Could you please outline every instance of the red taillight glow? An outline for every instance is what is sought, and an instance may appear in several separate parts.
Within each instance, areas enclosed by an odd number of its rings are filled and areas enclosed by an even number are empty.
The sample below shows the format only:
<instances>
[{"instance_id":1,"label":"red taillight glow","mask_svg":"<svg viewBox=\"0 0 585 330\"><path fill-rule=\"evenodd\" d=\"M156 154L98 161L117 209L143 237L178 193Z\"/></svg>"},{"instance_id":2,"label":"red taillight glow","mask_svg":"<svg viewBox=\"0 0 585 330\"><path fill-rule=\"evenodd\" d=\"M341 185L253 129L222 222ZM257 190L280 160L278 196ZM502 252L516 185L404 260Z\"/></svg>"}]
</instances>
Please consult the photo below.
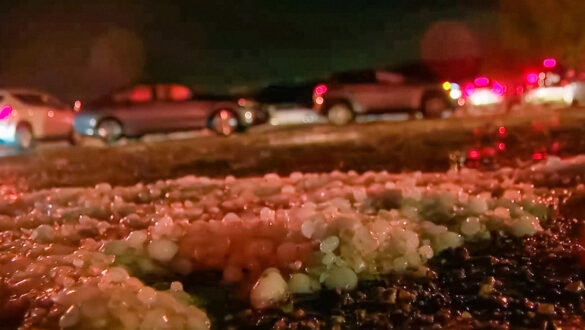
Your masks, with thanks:
<instances>
[{"instance_id":1,"label":"red taillight glow","mask_svg":"<svg viewBox=\"0 0 585 330\"><path fill-rule=\"evenodd\" d=\"M0 120L6 119L7 118L11 115L12 111L12 107L8 105L5 105L1 108L0 113Z\"/></svg>"},{"instance_id":2,"label":"red taillight glow","mask_svg":"<svg viewBox=\"0 0 585 330\"><path fill-rule=\"evenodd\" d=\"M501 137L505 137L507 132L506 133L506 128L504 126L500 126L498 129L498 135Z\"/></svg>"},{"instance_id":3,"label":"red taillight glow","mask_svg":"<svg viewBox=\"0 0 585 330\"><path fill-rule=\"evenodd\" d=\"M474 81L475 85L479 87L483 87L488 86L490 81L489 80L487 77L477 77Z\"/></svg>"},{"instance_id":4,"label":"red taillight glow","mask_svg":"<svg viewBox=\"0 0 585 330\"><path fill-rule=\"evenodd\" d=\"M327 91L327 86L322 84L317 86L316 86L314 90L315 94L320 95L322 95L326 93Z\"/></svg>"},{"instance_id":5,"label":"red taillight glow","mask_svg":"<svg viewBox=\"0 0 585 330\"><path fill-rule=\"evenodd\" d=\"M471 83L466 83L464 87L464 95L467 97L471 96L471 95L474 91L475 90L475 86Z\"/></svg>"},{"instance_id":6,"label":"red taillight glow","mask_svg":"<svg viewBox=\"0 0 585 330\"><path fill-rule=\"evenodd\" d=\"M500 151L504 151L506 147L505 143L498 143L498 148Z\"/></svg>"},{"instance_id":7,"label":"red taillight glow","mask_svg":"<svg viewBox=\"0 0 585 330\"><path fill-rule=\"evenodd\" d=\"M535 160L543 160L545 158L543 153L537 152L532 155L532 159Z\"/></svg>"},{"instance_id":8,"label":"red taillight glow","mask_svg":"<svg viewBox=\"0 0 585 330\"><path fill-rule=\"evenodd\" d=\"M556 67L557 63L556 59L552 58L548 58L543 61L543 66L546 68L552 68Z\"/></svg>"},{"instance_id":9,"label":"red taillight glow","mask_svg":"<svg viewBox=\"0 0 585 330\"><path fill-rule=\"evenodd\" d=\"M526 77L526 81L531 84L534 84L538 82L539 78L537 73L528 73Z\"/></svg>"},{"instance_id":10,"label":"red taillight glow","mask_svg":"<svg viewBox=\"0 0 585 330\"><path fill-rule=\"evenodd\" d=\"M480 157L480 152L477 150L470 150L469 153L469 158L472 159L479 159Z\"/></svg>"},{"instance_id":11,"label":"red taillight glow","mask_svg":"<svg viewBox=\"0 0 585 330\"><path fill-rule=\"evenodd\" d=\"M495 94L499 95L503 95L505 91L505 87L500 83L496 81L493 84L492 89Z\"/></svg>"}]
</instances>

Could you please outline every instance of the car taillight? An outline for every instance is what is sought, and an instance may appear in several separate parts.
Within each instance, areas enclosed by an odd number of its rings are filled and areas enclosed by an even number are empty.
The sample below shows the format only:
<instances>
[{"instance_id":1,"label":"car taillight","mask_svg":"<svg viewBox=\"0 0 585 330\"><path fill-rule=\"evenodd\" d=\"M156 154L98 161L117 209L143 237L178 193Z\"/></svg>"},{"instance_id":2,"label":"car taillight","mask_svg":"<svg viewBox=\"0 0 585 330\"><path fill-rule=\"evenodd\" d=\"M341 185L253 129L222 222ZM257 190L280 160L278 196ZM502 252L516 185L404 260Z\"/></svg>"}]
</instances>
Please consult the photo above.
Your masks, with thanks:
<instances>
[{"instance_id":1,"label":"car taillight","mask_svg":"<svg viewBox=\"0 0 585 330\"><path fill-rule=\"evenodd\" d=\"M505 87L503 85L496 81L495 80L492 86L492 89L495 94L500 95L504 95L505 91Z\"/></svg>"},{"instance_id":2,"label":"car taillight","mask_svg":"<svg viewBox=\"0 0 585 330\"><path fill-rule=\"evenodd\" d=\"M490 81L487 77L477 77L474 81L475 85L478 87L485 87L489 85Z\"/></svg>"},{"instance_id":3,"label":"car taillight","mask_svg":"<svg viewBox=\"0 0 585 330\"><path fill-rule=\"evenodd\" d=\"M317 95L322 95L326 93L327 91L327 86L323 84L322 84L315 87L314 92Z\"/></svg>"},{"instance_id":4,"label":"car taillight","mask_svg":"<svg viewBox=\"0 0 585 330\"><path fill-rule=\"evenodd\" d=\"M2 120L7 118L11 115L12 111L12 107L9 105L5 105L1 108L0 113L0 120Z\"/></svg>"}]
</instances>

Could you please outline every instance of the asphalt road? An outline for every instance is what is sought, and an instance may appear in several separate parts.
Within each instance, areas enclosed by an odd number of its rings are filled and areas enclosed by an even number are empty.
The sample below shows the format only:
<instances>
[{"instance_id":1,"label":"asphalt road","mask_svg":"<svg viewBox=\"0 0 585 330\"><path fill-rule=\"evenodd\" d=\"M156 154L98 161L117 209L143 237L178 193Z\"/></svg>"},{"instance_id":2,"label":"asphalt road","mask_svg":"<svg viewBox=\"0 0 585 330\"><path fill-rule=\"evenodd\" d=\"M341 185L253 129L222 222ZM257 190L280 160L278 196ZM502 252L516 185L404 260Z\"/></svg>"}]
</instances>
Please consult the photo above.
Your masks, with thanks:
<instances>
[{"instance_id":1,"label":"asphalt road","mask_svg":"<svg viewBox=\"0 0 585 330\"><path fill-rule=\"evenodd\" d=\"M503 166L524 166L533 160L535 153L540 153L543 159L549 154L567 156L585 153L585 110L567 109L502 117L480 118L457 118L395 122L358 123L343 127L334 127L326 125L313 125L290 127L258 127L245 134L223 137L204 132L178 133L174 136L156 136L141 140L123 141L119 146L107 147L94 141L80 146L46 145L21 155L7 155L0 158L0 181L6 184L15 184L25 190L61 186L85 186L105 182L124 185L194 174L214 177L229 175L241 176L260 175L270 172L286 174L296 171L314 172L338 170L386 170L391 172L412 171L443 171L466 157L472 148L492 148L503 143L506 148L494 156L482 157L480 165L491 168ZM498 136L499 127L504 127L506 136Z\"/></svg>"}]
</instances>

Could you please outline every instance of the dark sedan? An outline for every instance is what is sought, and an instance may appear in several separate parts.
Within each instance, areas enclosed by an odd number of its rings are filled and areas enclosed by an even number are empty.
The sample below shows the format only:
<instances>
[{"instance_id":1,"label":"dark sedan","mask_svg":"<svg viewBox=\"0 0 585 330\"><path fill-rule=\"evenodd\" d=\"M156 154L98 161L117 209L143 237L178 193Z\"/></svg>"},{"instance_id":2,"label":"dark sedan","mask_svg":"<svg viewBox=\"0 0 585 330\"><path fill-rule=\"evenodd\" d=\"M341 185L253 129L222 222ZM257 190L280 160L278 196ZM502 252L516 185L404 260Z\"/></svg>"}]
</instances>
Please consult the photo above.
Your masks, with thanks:
<instances>
[{"instance_id":1,"label":"dark sedan","mask_svg":"<svg viewBox=\"0 0 585 330\"><path fill-rule=\"evenodd\" d=\"M99 137L107 141L114 141L123 136L132 137L140 136L145 134L204 128L208 128L221 135L229 135L252 124L257 121L257 111L240 105L229 97L221 97L205 95L197 95L188 87L176 84L158 84L148 85L144 84L121 90L105 96L82 107L74 122L74 128L80 134Z\"/></svg>"}]
</instances>

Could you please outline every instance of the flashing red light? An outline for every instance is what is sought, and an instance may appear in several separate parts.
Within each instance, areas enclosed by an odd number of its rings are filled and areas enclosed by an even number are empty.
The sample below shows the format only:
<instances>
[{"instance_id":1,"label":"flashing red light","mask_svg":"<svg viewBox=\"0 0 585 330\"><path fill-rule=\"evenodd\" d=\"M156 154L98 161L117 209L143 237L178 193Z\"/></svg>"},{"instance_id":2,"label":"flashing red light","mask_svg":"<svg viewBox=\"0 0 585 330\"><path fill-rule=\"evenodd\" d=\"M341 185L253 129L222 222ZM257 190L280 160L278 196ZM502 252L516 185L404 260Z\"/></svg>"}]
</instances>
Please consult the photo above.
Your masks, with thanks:
<instances>
[{"instance_id":1,"label":"flashing red light","mask_svg":"<svg viewBox=\"0 0 585 330\"><path fill-rule=\"evenodd\" d=\"M506 128L504 126L500 126L498 129L498 135L501 137L505 137L507 132L506 133Z\"/></svg>"},{"instance_id":2,"label":"flashing red light","mask_svg":"<svg viewBox=\"0 0 585 330\"><path fill-rule=\"evenodd\" d=\"M322 95L326 93L327 91L327 86L322 84L317 86L316 86L314 90L315 94L320 95Z\"/></svg>"},{"instance_id":3,"label":"flashing red light","mask_svg":"<svg viewBox=\"0 0 585 330\"><path fill-rule=\"evenodd\" d=\"M496 81L493 84L492 89L495 94L499 95L503 95L505 91L505 87L500 83Z\"/></svg>"},{"instance_id":4,"label":"flashing red light","mask_svg":"<svg viewBox=\"0 0 585 330\"><path fill-rule=\"evenodd\" d=\"M490 81L489 80L487 77L477 77L474 81L475 85L479 87L483 87L488 86Z\"/></svg>"},{"instance_id":5,"label":"flashing red light","mask_svg":"<svg viewBox=\"0 0 585 330\"><path fill-rule=\"evenodd\" d=\"M0 120L6 119L7 118L11 115L12 111L12 107L8 105L4 105L0 111Z\"/></svg>"},{"instance_id":6,"label":"flashing red light","mask_svg":"<svg viewBox=\"0 0 585 330\"><path fill-rule=\"evenodd\" d=\"M500 151L504 151L506 147L505 143L498 143L498 148Z\"/></svg>"},{"instance_id":7,"label":"flashing red light","mask_svg":"<svg viewBox=\"0 0 585 330\"><path fill-rule=\"evenodd\" d=\"M466 97L472 96L471 95L474 91L475 90L475 86L471 83L466 83L464 87L464 93Z\"/></svg>"},{"instance_id":8,"label":"flashing red light","mask_svg":"<svg viewBox=\"0 0 585 330\"><path fill-rule=\"evenodd\" d=\"M548 59L544 59L543 64L544 67L547 68L552 68L556 67L557 63L557 60L553 58L546 58Z\"/></svg>"},{"instance_id":9,"label":"flashing red light","mask_svg":"<svg viewBox=\"0 0 585 330\"><path fill-rule=\"evenodd\" d=\"M480 152L477 150L470 150L469 153L469 158L472 159L479 159L480 157Z\"/></svg>"},{"instance_id":10,"label":"flashing red light","mask_svg":"<svg viewBox=\"0 0 585 330\"><path fill-rule=\"evenodd\" d=\"M543 160L544 158L544 154L539 152L532 154L532 159L535 160Z\"/></svg>"},{"instance_id":11,"label":"flashing red light","mask_svg":"<svg viewBox=\"0 0 585 330\"><path fill-rule=\"evenodd\" d=\"M526 81L530 84L534 84L538 82L539 78L539 77L537 73L528 73L526 77Z\"/></svg>"}]
</instances>

